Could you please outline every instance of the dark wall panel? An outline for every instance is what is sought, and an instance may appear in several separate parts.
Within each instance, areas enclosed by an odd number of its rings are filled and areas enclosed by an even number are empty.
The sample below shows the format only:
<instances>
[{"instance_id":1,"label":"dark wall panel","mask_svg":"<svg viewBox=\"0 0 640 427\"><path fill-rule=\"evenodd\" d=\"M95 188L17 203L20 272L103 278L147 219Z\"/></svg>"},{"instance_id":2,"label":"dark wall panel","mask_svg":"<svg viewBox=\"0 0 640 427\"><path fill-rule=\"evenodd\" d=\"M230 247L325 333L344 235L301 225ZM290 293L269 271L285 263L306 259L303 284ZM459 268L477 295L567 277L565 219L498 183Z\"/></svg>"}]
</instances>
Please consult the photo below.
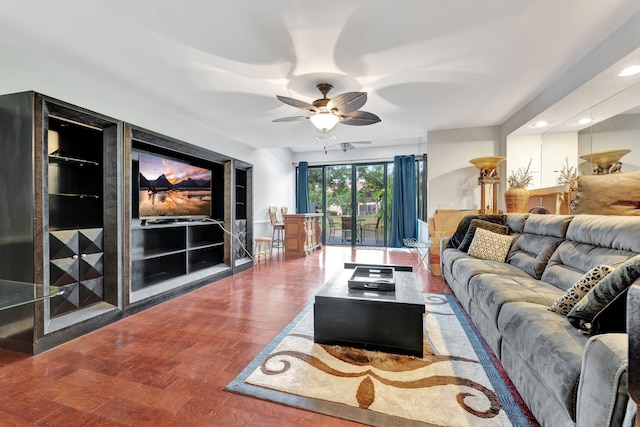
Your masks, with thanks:
<instances>
[{"instance_id":1,"label":"dark wall panel","mask_svg":"<svg viewBox=\"0 0 640 427\"><path fill-rule=\"evenodd\" d=\"M33 96L31 92L0 97L0 279L30 282L34 282L34 251L33 247L34 231L34 210L33 155L32 151L33 135L32 124Z\"/></svg>"}]
</instances>

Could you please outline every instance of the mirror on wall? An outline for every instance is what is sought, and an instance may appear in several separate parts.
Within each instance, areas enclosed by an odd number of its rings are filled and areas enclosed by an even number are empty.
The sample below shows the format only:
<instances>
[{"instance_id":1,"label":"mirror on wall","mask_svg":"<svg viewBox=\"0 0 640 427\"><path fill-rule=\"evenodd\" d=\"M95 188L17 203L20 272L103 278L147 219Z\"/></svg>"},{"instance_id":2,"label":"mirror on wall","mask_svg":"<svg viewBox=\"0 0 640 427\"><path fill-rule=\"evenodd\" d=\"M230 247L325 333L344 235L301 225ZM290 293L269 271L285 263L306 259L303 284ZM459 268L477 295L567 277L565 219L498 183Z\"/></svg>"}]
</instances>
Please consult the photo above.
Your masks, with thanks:
<instances>
[{"instance_id":1,"label":"mirror on wall","mask_svg":"<svg viewBox=\"0 0 640 427\"><path fill-rule=\"evenodd\" d=\"M528 189L544 189L564 185L573 174L585 175L640 171L640 83L636 83L567 120L544 131L532 129L516 132L507 138L507 175L521 168L526 168L529 164L533 179Z\"/></svg>"}]
</instances>

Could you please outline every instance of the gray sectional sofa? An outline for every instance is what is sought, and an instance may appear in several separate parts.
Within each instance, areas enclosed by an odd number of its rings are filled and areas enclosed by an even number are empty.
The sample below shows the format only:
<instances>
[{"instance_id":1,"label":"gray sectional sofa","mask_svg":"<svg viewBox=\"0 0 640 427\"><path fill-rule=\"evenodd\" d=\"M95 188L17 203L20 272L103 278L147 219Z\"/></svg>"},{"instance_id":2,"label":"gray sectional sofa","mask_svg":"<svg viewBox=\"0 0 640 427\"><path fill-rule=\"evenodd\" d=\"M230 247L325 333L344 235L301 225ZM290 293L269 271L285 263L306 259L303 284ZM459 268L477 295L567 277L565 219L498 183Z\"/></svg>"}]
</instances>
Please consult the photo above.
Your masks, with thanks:
<instances>
[{"instance_id":1,"label":"gray sectional sofa","mask_svg":"<svg viewBox=\"0 0 640 427\"><path fill-rule=\"evenodd\" d=\"M565 315L550 311L549 307L589 270L598 265L619 266L640 254L640 217L627 216L507 214L504 220L514 238L505 262L475 258L455 247L448 247L449 237L441 240L441 263L442 275L483 336L495 353L526 404L543 427L576 426L583 427L626 426L635 419L635 406L627 395L628 336L625 330L625 307L624 292L607 311L607 325L617 325L620 330L600 328L604 333L588 334L571 325Z\"/></svg>"}]
</instances>

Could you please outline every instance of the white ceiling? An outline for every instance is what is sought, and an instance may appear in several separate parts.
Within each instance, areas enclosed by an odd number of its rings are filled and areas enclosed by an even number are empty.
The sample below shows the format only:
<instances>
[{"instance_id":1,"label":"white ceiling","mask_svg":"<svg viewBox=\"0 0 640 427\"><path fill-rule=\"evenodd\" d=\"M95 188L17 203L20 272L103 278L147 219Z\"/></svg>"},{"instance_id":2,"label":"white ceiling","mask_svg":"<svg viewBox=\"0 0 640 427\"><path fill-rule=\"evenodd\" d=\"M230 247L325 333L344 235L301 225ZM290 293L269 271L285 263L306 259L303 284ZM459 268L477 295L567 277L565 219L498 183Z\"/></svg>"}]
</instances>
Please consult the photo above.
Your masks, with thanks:
<instances>
[{"instance_id":1,"label":"white ceiling","mask_svg":"<svg viewBox=\"0 0 640 427\"><path fill-rule=\"evenodd\" d=\"M328 82L336 88L328 96L348 91L367 91L369 100L362 109L377 114L383 122L363 127L339 125L334 132L338 142L372 140L374 145L402 144L412 140L424 140L428 131L502 124L640 9L638 0L399 0L389 1L325 0L321 1L297 0L212 1L208 0L92 0L22 1L0 0L0 61L5 47L61 62L75 72L89 73L210 127L232 139L255 148L289 147L294 151L320 150L323 144L310 122L271 123L276 118L298 115L301 111L278 102L276 94L308 101L321 97L315 83Z\"/></svg>"}]
</instances>

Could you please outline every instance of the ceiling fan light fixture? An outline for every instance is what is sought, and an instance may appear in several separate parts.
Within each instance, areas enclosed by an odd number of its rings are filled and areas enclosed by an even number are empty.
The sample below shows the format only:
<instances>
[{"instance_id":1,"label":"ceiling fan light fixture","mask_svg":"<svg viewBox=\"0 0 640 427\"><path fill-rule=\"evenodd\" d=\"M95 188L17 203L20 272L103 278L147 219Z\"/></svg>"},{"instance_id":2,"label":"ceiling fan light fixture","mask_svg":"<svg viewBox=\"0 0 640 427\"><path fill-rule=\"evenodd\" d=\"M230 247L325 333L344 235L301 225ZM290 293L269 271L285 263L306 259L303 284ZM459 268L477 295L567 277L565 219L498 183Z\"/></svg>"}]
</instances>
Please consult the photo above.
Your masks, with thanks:
<instances>
[{"instance_id":1,"label":"ceiling fan light fixture","mask_svg":"<svg viewBox=\"0 0 640 427\"><path fill-rule=\"evenodd\" d=\"M332 131L340 121L340 118L336 115L329 112L320 112L313 115L309 118L318 131L322 133L327 133Z\"/></svg>"}]
</instances>

